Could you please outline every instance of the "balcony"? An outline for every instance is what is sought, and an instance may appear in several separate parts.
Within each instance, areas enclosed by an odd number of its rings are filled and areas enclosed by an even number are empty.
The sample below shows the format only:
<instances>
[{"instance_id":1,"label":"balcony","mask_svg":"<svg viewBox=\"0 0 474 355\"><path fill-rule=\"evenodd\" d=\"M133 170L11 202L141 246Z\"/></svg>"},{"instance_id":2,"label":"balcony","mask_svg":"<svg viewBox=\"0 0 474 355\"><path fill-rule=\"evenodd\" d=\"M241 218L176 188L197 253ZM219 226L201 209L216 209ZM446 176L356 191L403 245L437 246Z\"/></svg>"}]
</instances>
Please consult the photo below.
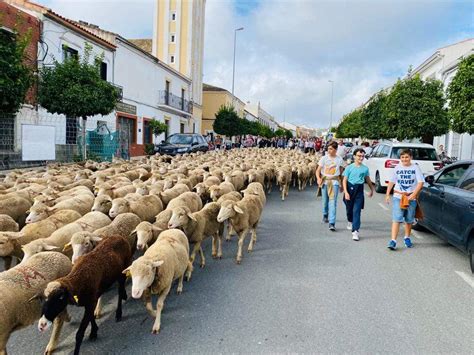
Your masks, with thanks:
<instances>
[{"instance_id":1,"label":"balcony","mask_svg":"<svg viewBox=\"0 0 474 355\"><path fill-rule=\"evenodd\" d=\"M175 95L165 90L159 92L159 105L177 110L181 113L186 113L188 117L192 112L192 102L189 101Z\"/></svg>"}]
</instances>

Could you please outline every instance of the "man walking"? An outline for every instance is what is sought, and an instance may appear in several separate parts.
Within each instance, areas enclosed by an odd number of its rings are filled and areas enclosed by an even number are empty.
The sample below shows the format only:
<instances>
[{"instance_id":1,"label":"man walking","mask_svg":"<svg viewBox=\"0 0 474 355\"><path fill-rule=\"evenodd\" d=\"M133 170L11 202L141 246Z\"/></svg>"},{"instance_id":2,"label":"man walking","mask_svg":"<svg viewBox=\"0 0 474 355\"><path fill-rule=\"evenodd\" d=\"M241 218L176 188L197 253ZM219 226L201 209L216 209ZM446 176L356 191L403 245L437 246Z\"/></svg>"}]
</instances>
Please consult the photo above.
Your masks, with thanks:
<instances>
[{"instance_id":1,"label":"man walking","mask_svg":"<svg viewBox=\"0 0 474 355\"><path fill-rule=\"evenodd\" d=\"M335 231L337 198L340 187L342 189L340 181L341 174L343 170L342 166L343 162L341 158L336 155L337 149L337 142L331 142L328 146L328 154L320 159L316 173L317 181L322 190L323 216L323 223L329 223L329 228L331 231Z\"/></svg>"},{"instance_id":2,"label":"man walking","mask_svg":"<svg viewBox=\"0 0 474 355\"><path fill-rule=\"evenodd\" d=\"M352 239L355 241L359 241L359 231L361 223L361 211L364 206L364 182L368 183L370 190L368 197L372 197L374 192L374 188L369 176L369 171L368 167L362 164L365 154L363 148L359 148L354 151L354 163L350 165L344 170L343 177L344 201L346 209L348 224L347 229L352 230Z\"/></svg>"}]
</instances>

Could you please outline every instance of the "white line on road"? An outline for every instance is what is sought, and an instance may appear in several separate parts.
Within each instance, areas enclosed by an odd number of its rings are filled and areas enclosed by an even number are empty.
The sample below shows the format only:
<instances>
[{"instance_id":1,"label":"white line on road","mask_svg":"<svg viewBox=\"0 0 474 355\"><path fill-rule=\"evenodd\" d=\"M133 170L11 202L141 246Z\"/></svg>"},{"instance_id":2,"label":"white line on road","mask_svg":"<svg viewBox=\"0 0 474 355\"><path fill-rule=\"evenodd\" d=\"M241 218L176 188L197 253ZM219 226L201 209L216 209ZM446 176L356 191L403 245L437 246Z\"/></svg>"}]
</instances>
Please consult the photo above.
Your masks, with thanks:
<instances>
[{"instance_id":1,"label":"white line on road","mask_svg":"<svg viewBox=\"0 0 474 355\"><path fill-rule=\"evenodd\" d=\"M455 271L456 275L457 274L467 283L473 288L474 288L474 278L470 276L464 272L459 271Z\"/></svg>"},{"instance_id":2,"label":"white line on road","mask_svg":"<svg viewBox=\"0 0 474 355\"><path fill-rule=\"evenodd\" d=\"M378 203L379 206L383 209L387 211L389 210L388 207L387 207L382 203Z\"/></svg>"}]
</instances>

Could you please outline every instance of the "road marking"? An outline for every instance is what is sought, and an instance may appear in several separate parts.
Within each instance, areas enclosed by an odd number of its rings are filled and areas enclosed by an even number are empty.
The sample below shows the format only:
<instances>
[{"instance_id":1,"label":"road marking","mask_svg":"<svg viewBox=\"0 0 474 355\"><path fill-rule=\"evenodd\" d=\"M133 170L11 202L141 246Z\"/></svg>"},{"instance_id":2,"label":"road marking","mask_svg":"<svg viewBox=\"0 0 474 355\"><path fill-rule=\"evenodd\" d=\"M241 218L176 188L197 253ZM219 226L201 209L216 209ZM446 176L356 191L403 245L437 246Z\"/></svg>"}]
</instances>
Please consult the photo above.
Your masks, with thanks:
<instances>
[{"instance_id":1,"label":"road marking","mask_svg":"<svg viewBox=\"0 0 474 355\"><path fill-rule=\"evenodd\" d=\"M382 203L378 203L379 206L383 209L387 211L390 209L387 207Z\"/></svg>"},{"instance_id":2,"label":"road marking","mask_svg":"<svg viewBox=\"0 0 474 355\"><path fill-rule=\"evenodd\" d=\"M424 237L420 235L420 234L415 231L412 230L412 234L415 238L420 239L424 239Z\"/></svg>"},{"instance_id":3,"label":"road marking","mask_svg":"<svg viewBox=\"0 0 474 355\"><path fill-rule=\"evenodd\" d=\"M467 283L473 288L474 288L474 278L470 276L464 272L459 271L455 271L456 275L457 274Z\"/></svg>"}]
</instances>

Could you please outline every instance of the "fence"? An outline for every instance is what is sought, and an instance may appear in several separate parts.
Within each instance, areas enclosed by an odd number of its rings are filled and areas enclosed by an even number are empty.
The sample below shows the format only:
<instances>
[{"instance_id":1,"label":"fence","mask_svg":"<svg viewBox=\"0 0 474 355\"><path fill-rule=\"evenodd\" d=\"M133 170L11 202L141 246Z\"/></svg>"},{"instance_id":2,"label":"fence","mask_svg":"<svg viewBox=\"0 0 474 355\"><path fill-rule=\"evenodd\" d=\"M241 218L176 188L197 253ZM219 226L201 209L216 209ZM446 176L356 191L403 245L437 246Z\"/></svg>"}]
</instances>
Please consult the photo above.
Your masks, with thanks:
<instances>
[{"instance_id":1,"label":"fence","mask_svg":"<svg viewBox=\"0 0 474 355\"><path fill-rule=\"evenodd\" d=\"M71 162L83 160L82 153L84 138L82 134L82 120L70 119L63 116L49 113L43 110L38 111L24 107L16 116L10 115L0 116L0 170L6 170L29 167L42 166L49 162ZM119 135L116 129L115 118L112 114L110 117L91 118L87 120L85 140L88 158L99 161L111 160L115 156L120 155L119 143Z\"/></svg>"}]
</instances>

